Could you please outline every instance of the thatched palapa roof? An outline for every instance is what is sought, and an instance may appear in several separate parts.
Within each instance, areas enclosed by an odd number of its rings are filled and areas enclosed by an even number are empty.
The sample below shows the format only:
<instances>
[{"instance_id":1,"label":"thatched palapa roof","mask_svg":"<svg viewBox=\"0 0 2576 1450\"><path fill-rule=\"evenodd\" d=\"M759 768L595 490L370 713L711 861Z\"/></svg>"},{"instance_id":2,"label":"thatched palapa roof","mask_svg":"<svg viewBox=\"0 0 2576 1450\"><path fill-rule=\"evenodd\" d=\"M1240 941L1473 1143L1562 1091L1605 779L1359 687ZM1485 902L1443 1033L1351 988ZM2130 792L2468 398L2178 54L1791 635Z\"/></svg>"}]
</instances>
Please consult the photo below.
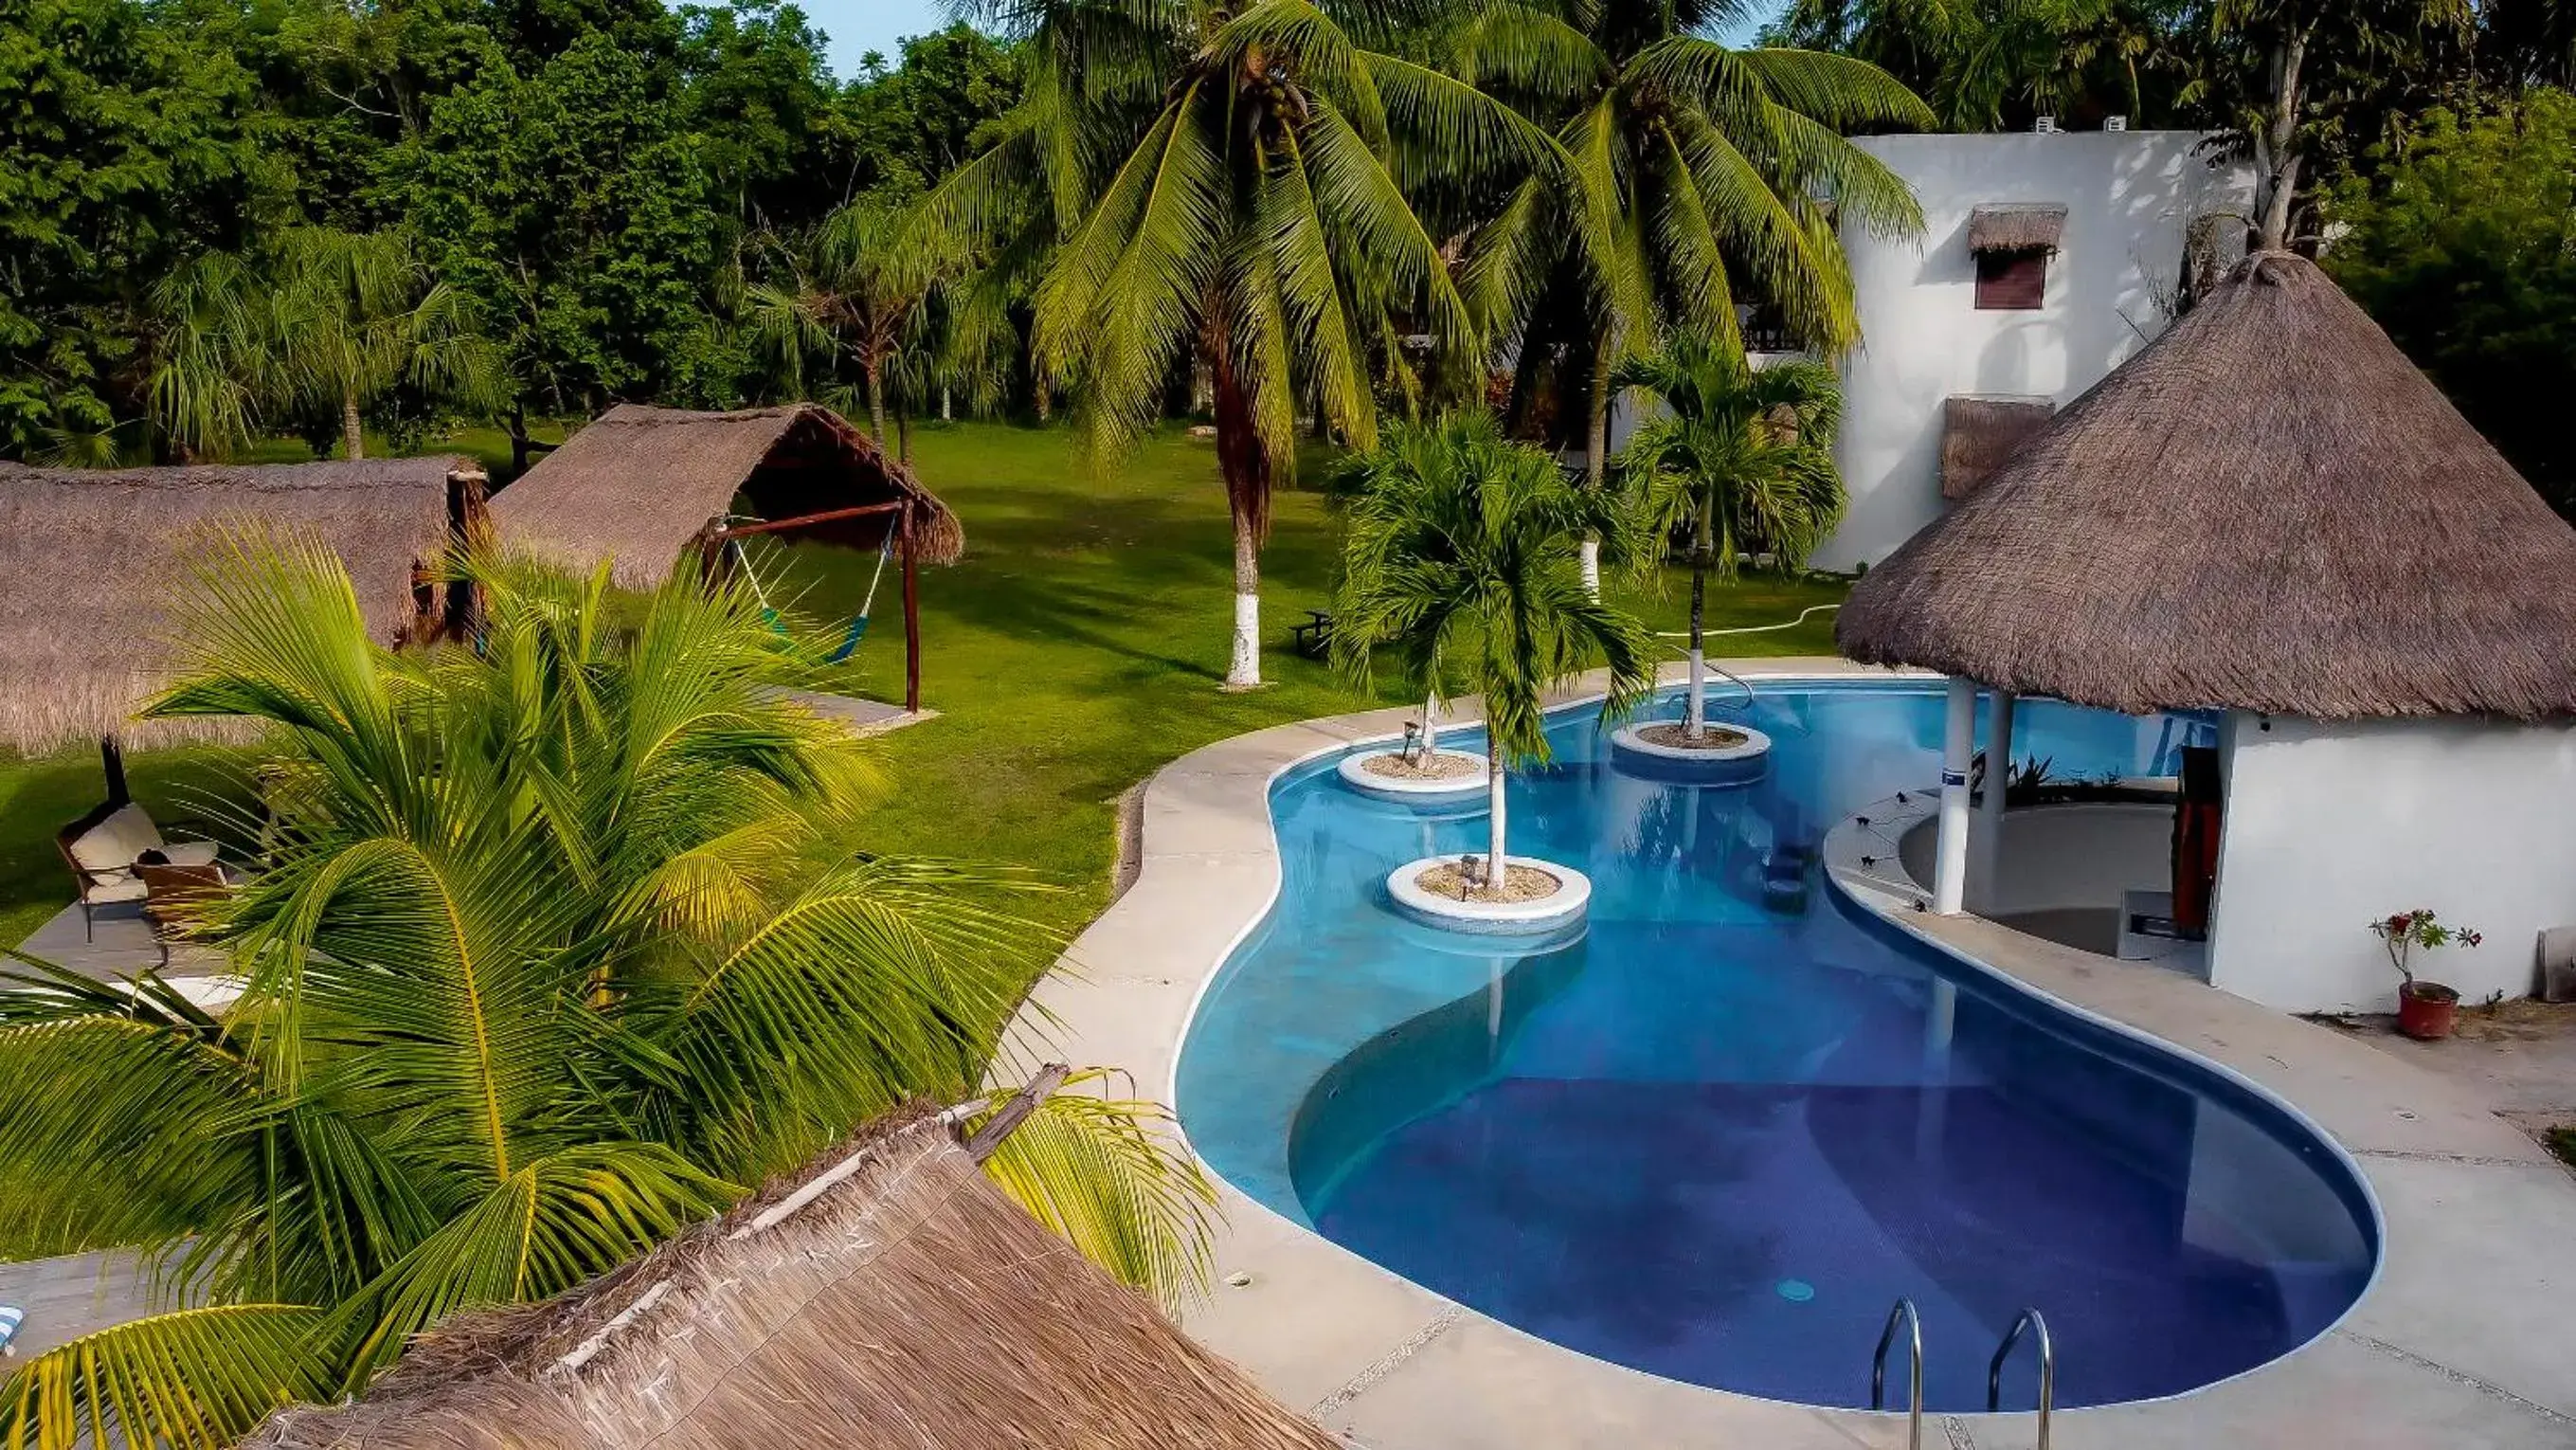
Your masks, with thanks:
<instances>
[{"instance_id":1,"label":"thatched palapa roof","mask_svg":"<svg viewBox=\"0 0 2576 1450\"><path fill-rule=\"evenodd\" d=\"M583 569L610 562L618 583L631 588L655 588L710 520L733 512L738 495L760 519L781 520L874 503L914 500L922 562L951 563L963 550L963 533L954 514L865 434L827 408L811 404L727 412L698 412L621 404L583 428L494 497L494 512L504 542ZM864 550L880 547L890 522L883 516L820 525L802 535Z\"/></svg>"},{"instance_id":2,"label":"thatched palapa roof","mask_svg":"<svg viewBox=\"0 0 2576 1450\"><path fill-rule=\"evenodd\" d=\"M2204 302L2039 431L1971 495L1873 569L1853 590L1836 627L1842 652L1864 662L1922 666L2003 688L2127 712L2214 706L2322 718L2479 714L2528 719L2576 714L2576 531L2559 519L2371 320L2308 260L2270 252L2244 262Z\"/></svg>"},{"instance_id":3,"label":"thatched palapa roof","mask_svg":"<svg viewBox=\"0 0 2576 1450\"><path fill-rule=\"evenodd\" d=\"M1968 241L1971 252L2019 253L2058 250L2068 215L2068 207L2054 203L2012 203L1977 206L1971 212Z\"/></svg>"},{"instance_id":4,"label":"thatched palapa roof","mask_svg":"<svg viewBox=\"0 0 2576 1450\"><path fill-rule=\"evenodd\" d=\"M248 522L306 534L335 549L347 566L373 632L389 644L415 630L414 565L434 565L448 548L452 528L480 519L484 476L480 466L460 457L94 471L0 466L0 743L35 752L125 729L135 708L157 687L169 643L185 626L168 615L211 528L229 522Z\"/></svg>"},{"instance_id":5,"label":"thatched palapa roof","mask_svg":"<svg viewBox=\"0 0 2576 1450\"><path fill-rule=\"evenodd\" d=\"M935 1114L914 1114L821 1161L830 1167L688 1232L629 1266L549 1303L461 1317L425 1337L363 1398L348 1406L284 1410L246 1444L266 1450L682 1450L807 1446L878 1450L1325 1450L1335 1443L1175 1331L1149 1301L1113 1281L996 1190Z\"/></svg>"},{"instance_id":6,"label":"thatched palapa roof","mask_svg":"<svg viewBox=\"0 0 2576 1450\"><path fill-rule=\"evenodd\" d=\"M1941 449L1941 481L1943 499L1953 501L1966 497L1999 467L2021 443L2045 426L2056 410L2053 400L2045 397L1995 397L1959 395L1944 400L1944 425Z\"/></svg>"}]
</instances>

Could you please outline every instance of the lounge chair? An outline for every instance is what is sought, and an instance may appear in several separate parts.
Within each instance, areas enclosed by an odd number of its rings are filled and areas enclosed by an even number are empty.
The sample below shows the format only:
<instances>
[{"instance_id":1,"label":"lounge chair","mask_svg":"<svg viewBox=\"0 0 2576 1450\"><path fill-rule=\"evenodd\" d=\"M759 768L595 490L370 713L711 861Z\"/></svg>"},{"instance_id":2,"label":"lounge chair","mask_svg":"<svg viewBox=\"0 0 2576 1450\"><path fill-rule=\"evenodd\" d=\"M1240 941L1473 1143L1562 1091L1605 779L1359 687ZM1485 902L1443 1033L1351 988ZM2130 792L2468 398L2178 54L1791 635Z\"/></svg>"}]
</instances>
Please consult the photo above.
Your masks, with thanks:
<instances>
[{"instance_id":1,"label":"lounge chair","mask_svg":"<svg viewBox=\"0 0 2576 1450\"><path fill-rule=\"evenodd\" d=\"M94 918L101 907L132 905L139 909L150 893L135 869L136 861L147 851L156 851L172 866L211 867L217 863L217 846L208 840L167 840L146 811L137 804L107 802L58 832L57 845L79 884L79 902L84 914L85 939L94 941Z\"/></svg>"}]
</instances>

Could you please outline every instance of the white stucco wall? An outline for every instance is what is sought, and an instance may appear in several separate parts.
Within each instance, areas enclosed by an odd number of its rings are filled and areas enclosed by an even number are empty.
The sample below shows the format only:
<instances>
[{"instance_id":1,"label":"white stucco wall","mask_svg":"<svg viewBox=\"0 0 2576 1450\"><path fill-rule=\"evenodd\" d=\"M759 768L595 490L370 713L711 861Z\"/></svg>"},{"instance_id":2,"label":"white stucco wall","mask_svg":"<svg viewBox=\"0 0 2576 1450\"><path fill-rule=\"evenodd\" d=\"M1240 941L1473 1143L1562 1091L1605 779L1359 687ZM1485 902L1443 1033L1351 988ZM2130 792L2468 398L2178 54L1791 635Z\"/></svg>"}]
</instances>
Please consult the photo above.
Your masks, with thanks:
<instances>
[{"instance_id":1,"label":"white stucco wall","mask_svg":"<svg viewBox=\"0 0 2576 1450\"><path fill-rule=\"evenodd\" d=\"M2197 152L2198 132L1879 136L1856 140L1916 189L1928 226L1918 241L1883 242L1849 227L1843 239L1855 283L1864 342L1844 365L1845 423L1837 455L1851 500L1846 522L1814 560L1819 567L1842 570L1883 558L1941 511L1938 471L1944 399L1961 393L2042 396L2069 403L2162 330L2181 280L2188 223L2205 212L2250 210L2254 187L2249 165L2212 166ZM2069 209L2060 253L2050 260L2044 307L2027 311L1977 311L1974 265L1965 234L1976 206L2012 202L2060 203Z\"/></svg>"},{"instance_id":2,"label":"white stucco wall","mask_svg":"<svg viewBox=\"0 0 2576 1450\"><path fill-rule=\"evenodd\" d=\"M2393 1011L2398 981L2367 922L2419 906L2486 934L2483 947L2435 951L2418 971L2455 987L2472 1003L2498 991L2519 998L2534 988L2536 935L2542 928L2576 922L2576 727L2539 727L2456 719L2335 724L2232 713L2221 736L2227 794L2209 960L2212 984L2285 1011Z\"/></svg>"}]
</instances>

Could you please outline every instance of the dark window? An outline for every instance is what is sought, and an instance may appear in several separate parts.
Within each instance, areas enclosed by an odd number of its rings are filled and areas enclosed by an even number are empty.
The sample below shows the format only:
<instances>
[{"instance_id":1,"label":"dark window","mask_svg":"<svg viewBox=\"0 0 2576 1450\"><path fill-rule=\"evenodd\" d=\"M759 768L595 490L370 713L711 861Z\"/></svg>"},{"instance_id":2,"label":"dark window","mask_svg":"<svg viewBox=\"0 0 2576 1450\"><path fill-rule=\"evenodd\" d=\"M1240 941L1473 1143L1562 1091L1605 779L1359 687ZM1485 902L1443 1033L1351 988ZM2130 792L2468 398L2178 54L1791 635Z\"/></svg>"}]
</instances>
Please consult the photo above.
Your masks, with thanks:
<instances>
[{"instance_id":1,"label":"dark window","mask_svg":"<svg viewBox=\"0 0 2576 1450\"><path fill-rule=\"evenodd\" d=\"M1983 310L2031 310L2043 307L2048 253L2042 250L2010 252L1988 251L1977 255L1976 309Z\"/></svg>"}]
</instances>

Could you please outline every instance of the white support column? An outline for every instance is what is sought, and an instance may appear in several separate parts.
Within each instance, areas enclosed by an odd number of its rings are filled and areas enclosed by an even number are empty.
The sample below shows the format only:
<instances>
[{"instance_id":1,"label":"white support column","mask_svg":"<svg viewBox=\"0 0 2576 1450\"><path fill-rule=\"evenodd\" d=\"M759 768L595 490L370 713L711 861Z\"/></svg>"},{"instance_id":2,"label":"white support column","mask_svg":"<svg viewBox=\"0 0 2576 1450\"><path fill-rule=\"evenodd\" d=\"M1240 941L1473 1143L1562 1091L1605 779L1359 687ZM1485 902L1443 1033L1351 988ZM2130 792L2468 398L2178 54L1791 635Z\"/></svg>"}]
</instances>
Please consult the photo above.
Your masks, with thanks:
<instances>
[{"instance_id":1,"label":"white support column","mask_svg":"<svg viewBox=\"0 0 2576 1450\"><path fill-rule=\"evenodd\" d=\"M1991 914L1998 891L1998 866L2006 802L2005 794L2011 775L2017 695L1998 689L1990 694L1986 735L1984 789L1974 829L1970 883L1978 911Z\"/></svg>"},{"instance_id":2,"label":"white support column","mask_svg":"<svg viewBox=\"0 0 2576 1450\"><path fill-rule=\"evenodd\" d=\"M1975 712L1978 690L1974 681L1954 677L1948 682L1935 871L1934 912L1945 915L1959 914L1963 907L1970 811L1968 776L1974 740Z\"/></svg>"}]
</instances>

